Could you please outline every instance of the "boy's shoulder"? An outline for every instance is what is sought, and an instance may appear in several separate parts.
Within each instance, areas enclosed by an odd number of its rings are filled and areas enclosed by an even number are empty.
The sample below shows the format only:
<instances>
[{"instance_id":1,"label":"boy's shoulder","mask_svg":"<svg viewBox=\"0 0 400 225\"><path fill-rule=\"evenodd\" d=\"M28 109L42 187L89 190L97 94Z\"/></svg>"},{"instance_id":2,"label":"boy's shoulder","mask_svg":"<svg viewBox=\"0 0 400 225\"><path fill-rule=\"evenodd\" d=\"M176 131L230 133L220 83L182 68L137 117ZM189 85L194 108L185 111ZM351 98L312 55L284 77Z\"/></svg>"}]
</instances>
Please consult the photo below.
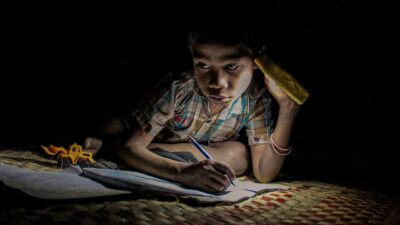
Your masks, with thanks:
<instances>
[{"instance_id":1,"label":"boy's shoulder","mask_svg":"<svg viewBox=\"0 0 400 225\"><path fill-rule=\"evenodd\" d=\"M161 91L159 90L169 91L167 90L182 91L186 91L191 90L196 88L195 77L193 72L191 71L187 71L183 72L173 72L169 73L156 83L155 89Z\"/></svg>"},{"instance_id":2,"label":"boy's shoulder","mask_svg":"<svg viewBox=\"0 0 400 225\"><path fill-rule=\"evenodd\" d=\"M175 83L182 84L186 84L186 83L190 84L191 81L192 83L195 79L194 73L191 71L186 71L182 72L171 72L169 73L158 81L156 86L170 86Z\"/></svg>"},{"instance_id":3,"label":"boy's shoulder","mask_svg":"<svg viewBox=\"0 0 400 225\"><path fill-rule=\"evenodd\" d=\"M164 98L168 96L175 98L178 96L186 95L196 89L195 78L193 72L187 71L189 72L171 72L164 76L160 79L154 82L153 86L146 91L144 99L149 100L155 101L159 99ZM173 96L169 96L172 94Z\"/></svg>"},{"instance_id":4,"label":"boy's shoulder","mask_svg":"<svg viewBox=\"0 0 400 225\"><path fill-rule=\"evenodd\" d=\"M188 87L192 88L196 88L196 81L194 73L191 71L186 71L184 72L178 73L177 78L176 76L175 82L179 85L187 86Z\"/></svg>"}]
</instances>

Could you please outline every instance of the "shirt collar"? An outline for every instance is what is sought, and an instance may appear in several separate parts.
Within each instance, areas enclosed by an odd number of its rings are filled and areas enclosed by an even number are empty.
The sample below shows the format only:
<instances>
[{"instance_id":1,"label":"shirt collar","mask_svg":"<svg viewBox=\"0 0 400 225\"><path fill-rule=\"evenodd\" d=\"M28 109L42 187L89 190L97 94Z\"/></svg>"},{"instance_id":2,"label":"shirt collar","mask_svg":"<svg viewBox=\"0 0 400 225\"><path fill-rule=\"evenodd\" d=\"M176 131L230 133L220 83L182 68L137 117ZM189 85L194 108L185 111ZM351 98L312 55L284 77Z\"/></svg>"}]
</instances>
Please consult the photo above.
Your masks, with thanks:
<instances>
[{"instance_id":1,"label":"shirt collar","mask_svg":"<svg viewBox=\"0 0 400 225\"><path fill-rule=\"evenodd\" d=\"M254 82L251 82L251 83L244 93L231 102L218 114L219 118L224 119L224 120L228 118L233 114L237 114L237 115L248 111L248 105L250 96L249 95L249 91L254 88L250 87L252 86ZM191 77L193 84L193 90L198 96L201 100L209 117L211 117L211 113L209 107L209 99L205 96L204 96L199 87L196 81L196 79L194 75Z\"/></svg>"}]
</instances>

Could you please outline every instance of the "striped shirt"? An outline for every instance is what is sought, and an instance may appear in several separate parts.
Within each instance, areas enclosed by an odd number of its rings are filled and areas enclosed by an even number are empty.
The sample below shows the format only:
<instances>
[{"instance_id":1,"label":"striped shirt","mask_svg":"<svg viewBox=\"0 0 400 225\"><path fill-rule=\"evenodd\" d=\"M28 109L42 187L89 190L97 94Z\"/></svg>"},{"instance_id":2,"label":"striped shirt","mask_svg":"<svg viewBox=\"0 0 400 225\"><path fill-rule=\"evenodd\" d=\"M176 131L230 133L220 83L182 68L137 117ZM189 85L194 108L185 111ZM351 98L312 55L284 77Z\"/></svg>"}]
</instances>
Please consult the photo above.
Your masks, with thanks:
<instances>
[{"instance_id":1,"label":"striped shirt","mask_svg":"<svg viewBox=\"0 0 400 225\"><path fill-rule=\"evenodd\" d=\"M271 114L271 99L266 90L264 83L258 82L254 79L243 94L231 102L216 115L211 116L208 98L203 95L197 85L195 77L192 73L184 73L181 79L173 80L172 76L168 76L160 82L152 91L147 93L140 101L134 109L123 114L122 118L128 128L130 128L135 119L144 131L154 137L154 142L171 143L176 143L189 142L188 134L194 137L201 143L221 142L238 139L239 131L245 126L249 145L264 144L269 142L269 137L273 130L273 122Z\"/></svg>"}]
</instances>

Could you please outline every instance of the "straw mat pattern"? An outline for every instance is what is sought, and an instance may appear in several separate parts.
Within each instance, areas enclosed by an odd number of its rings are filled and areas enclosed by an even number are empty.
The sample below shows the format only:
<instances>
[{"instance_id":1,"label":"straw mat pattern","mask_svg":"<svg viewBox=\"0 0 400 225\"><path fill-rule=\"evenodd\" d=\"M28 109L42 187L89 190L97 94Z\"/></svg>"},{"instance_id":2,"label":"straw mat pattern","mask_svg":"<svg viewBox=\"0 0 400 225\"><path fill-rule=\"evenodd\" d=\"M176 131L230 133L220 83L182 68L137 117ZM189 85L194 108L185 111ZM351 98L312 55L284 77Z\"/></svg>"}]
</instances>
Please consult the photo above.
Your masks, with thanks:
<instances>
[{"instance_id":1,"label":"straw mat pattern","mask_svg":"<svg viewBox=\"0 0 400 225\"><path fill-rule=\"evenodd\" d=\"M25 205L23 202L7 207L2 203L2 210L0 214L0 224L146 224L248 224L382 224L400 224L400 210L399 199L387 194L364 191L352 188L315 181L305 180L293 180L287 179L278 183L290 186L289 190L264 193L234 205L201 205L171 196L144 195L140 198L128 199L110 199L102 201L70 202L51 202ZM59 171L58 165L55 160L47 159L31 151L1 150L0 155L0 163L9 164L38 171ZM6 196L7 188L2 187L2 196ZM253 179L250 177L239 177L243 180Z\"/></svg>"}]
</instances>

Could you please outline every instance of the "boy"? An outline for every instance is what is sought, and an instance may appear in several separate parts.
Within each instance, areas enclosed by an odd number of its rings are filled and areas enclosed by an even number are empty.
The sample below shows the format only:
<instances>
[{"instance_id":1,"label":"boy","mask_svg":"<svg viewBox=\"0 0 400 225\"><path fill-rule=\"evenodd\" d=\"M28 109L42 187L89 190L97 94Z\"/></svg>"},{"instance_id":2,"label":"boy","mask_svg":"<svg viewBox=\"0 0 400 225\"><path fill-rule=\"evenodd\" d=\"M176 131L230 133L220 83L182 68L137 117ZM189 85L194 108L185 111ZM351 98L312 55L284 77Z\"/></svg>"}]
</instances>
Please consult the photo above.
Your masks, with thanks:
<instances>
[{"instance_id":1,"label":"boy","mask_svg":"<svg viewBox=\"0 0 400 225\"><path fill-rule=\"evenodd\" d=\"M211 192L219 192L225 190L230 184L230 179L234 179L235 174L240 174L246 171L250 155L253 172L259 182L269 182L279 173L286 155L290 153L289 140L299 106L269 79L257 83L261 75L253 73L257 68L253 61L256 53L252 37L250 33L226 29L228 30L208 31L196 30L188 33L188 43L193 59L193 71L185 74L183 78L170 82L166 79L153 91L151 96L145 97L134 110L118 118L112 118L102 130L103 136L113 137L129 131L129 135L125 140L114 145L119 157L129 167L195 188ZM206 160L189 140L189 135L197 139L215 160ZM85 147L98 150L106 143L100 138L88 137L85 141ZM271 95L279 104L279 114L274 130L271 112ZM235 141L242 127L246 129L250 152L244 144Z\"/></svg>"}]
</instances>

